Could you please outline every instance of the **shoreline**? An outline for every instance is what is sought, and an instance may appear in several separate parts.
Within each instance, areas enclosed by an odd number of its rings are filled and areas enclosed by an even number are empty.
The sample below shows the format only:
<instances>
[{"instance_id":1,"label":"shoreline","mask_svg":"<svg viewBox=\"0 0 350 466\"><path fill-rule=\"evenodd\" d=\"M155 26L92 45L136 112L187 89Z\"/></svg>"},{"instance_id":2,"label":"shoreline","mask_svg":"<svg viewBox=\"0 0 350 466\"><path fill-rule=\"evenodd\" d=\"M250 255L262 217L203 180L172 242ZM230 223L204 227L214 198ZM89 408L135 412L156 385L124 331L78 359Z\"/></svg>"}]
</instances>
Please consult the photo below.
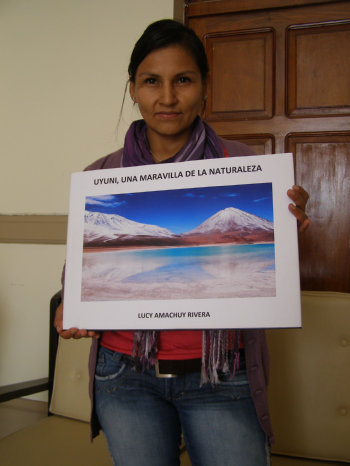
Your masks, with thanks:
<instances>
[{"instance_id":1,"label":"shoreline","mask_svg":"<svg viewBox=\"0 0 350 466\"><path fill-rule=\"evenodd\" d=\"M225 246L242 246L261 245L276 244L272 241L270 242L265 242L243 243L232 242L224 243L217 243L199 244L175 246L161 246L157 247L153 246L141 246L133 247L135 246L105 247L83 247L83 254L88 253L105 252L112 251L147 250L181 249L193 247L209 247L218 246L216 247Z\"/></svg>"}]
</instances>

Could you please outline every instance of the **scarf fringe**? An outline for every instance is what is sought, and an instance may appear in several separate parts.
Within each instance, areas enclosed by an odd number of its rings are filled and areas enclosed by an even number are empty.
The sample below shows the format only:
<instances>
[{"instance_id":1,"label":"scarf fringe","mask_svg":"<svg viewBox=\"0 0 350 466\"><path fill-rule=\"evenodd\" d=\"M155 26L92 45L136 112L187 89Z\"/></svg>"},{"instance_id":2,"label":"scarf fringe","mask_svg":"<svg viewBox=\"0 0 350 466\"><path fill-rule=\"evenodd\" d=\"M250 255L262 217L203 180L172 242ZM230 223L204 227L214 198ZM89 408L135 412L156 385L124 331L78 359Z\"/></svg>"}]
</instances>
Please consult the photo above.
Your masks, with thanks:
<instances>
[{"instance_id":1,"label":"scarf fringe","mask_svg":"<svg viewBox=\"0 0 350 466\"><path fill-rule=\"evenodd\" d=\"M201 376L200 386L207 383L214 385L218 383L220 372L231 372L231 380L239 368L239 350L240 330L203 330L202 335L202 353ZM155 365L158 349L158 331L134 331L134 338L132 356L139 361L139 368L143 371L150 367ZM229 349L233 347L233 350Z\"/></svg>"},{"instance_id":2,"label":"scarf fringe","mask_svg":"<svg viewBox=\"0 0 350 466\"><path fill-rule=\"evenodd\" d=\"M212 330L210 331L203 331L202 338L202 356L201 379L201 386L206 383L210 383L213 385L218 384L220 372L231 372L231 380L239 368L239 359L240 355L239 350L240 330ZM233 350L229 349L233 347Z\"/></svg>"},{"instance_id":3,"label":"scarf fringe","mask_svg":"<svg viewBox=\"0 0 350 466\"><path fill-rule=\"evenodd\" d=\"M203 330L201 385L207 383L216 384L219 379L219 372L231 372L232 378L239 366L239 330ZM192 160L220 158L225 156L223 148L220 140L212 128L198 117L195 122L193 131L186 145L171 159L175 162L183 162ZM147 138L147 128L144 120L138 120L131 125L126 135L121 166L127 167L152 164L154 163ZM143 370L155 364L158 347L158 331L134 331L133 355Z\"/></svg>"},{"instance_id":4,"label":"scarf fringe","mask_svg":"<svg viewBox=\"0 0 350 466\"><path fill-rule=\"evenodd\" d=\"M134 331L134 337L132 353L133 357L140 362L140 367L142 371L150 367L155 365L156 358L158 350L158 331L153 331L146 330L144 331Z\"/></svg>"}]
</instances>

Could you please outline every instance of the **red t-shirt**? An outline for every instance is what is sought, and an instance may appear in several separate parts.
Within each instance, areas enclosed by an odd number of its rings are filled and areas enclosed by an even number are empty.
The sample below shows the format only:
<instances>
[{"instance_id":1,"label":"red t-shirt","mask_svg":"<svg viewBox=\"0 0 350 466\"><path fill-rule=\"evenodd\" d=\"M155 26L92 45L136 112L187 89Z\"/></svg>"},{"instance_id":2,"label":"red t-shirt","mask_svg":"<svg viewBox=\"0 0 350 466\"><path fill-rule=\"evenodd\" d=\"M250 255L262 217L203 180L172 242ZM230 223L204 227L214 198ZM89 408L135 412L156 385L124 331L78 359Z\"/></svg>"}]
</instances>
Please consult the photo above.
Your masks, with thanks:
<instances>
[{"instance_id":1,"label":"red t-shirt","mask_svg":"<svg viewBox=\"0 0 350 466\"><path fill-rule=\"evenodd\" d=\"M158 350L157 357L158 359L177 360L201 358L202 354L202 330L168 330L166 331L159 331ZM133 346L133 331L104 331L101 340L101 344L111 350L131 355ZM239 348L243 348L242 340L240 340ZM232 335L232 340L234 339L234 335Z\"/></svg>"},{"instance_id":2,"label":"red t-shirt","mask_svg":"<svg viewBox=\"0 0 350 466\"><path fill-rule=\"evenodd\" d=\"M158 351L157 355L158 359L186 359L201 358L202 354L202 330L183 330L179 331L168 330L159 332ZM131 355L133 346L133 331L104 331L101 341L101 344L111 350ZM238 149L236 148L234 152L241 156L254 154L243 145ZM225 158L230 156L224 144L222 143ZM244 347L240 339L240 348ZM96 167L91 165L90 170ZM107 164L104 168L108 168Z\"/></svg>"},{"instance_id":3,"label":"red t-shirt","mask_svg":"<svg viewBox=\"0 0 350 466\"><path fill-rule=\"evenodd\" d=\"M202 354L202 331L200 330L193 331L187 330L168 330L159 332L158 348L157 359L180 359L178 360L187 359L200 358ZM132 354L133 340L133 331L104 331L101 340L101 344L111 350L131 355Z\"/></svg>"}]
</instances>

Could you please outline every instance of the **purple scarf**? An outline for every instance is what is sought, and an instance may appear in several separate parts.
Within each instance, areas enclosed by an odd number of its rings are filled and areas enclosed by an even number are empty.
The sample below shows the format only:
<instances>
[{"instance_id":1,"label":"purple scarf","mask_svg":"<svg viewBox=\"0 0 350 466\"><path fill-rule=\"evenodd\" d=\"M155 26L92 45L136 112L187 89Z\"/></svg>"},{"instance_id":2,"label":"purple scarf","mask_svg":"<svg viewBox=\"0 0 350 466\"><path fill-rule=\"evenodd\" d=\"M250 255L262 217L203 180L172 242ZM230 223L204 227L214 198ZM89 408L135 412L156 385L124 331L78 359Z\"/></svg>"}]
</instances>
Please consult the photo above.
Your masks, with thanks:
<instances>
[{"instance_id":1,"label":"purple scarf","mask_svg":"<svg viewBox=\"0 0 350 466\"><path fill-rule=\"evenodd\" d=\"M224 156L222 144L213 129L204 122L198 117L195 122L193 131L187 143L177 154L165 162L182 162L192 160L218 158ZM126 135L123 152L122 162L122 166L127 167L154 164L146 133L146 125L144 120L139 120L132 123Z\"/></svg>"},{"instance_id":2,"label":"purple scarf","mask_svg":"<svg viewBox=\"0 0 350 466\"><path fill-rule=\"evenodd\" d=\"M215 384L219 380L218 371L231 371L232 378L239 365L239 330L202 330L202 359L201 384L209 382ZM174 156L166 160L165 163L225 157L222 144L213 129L198 117L195 122L193 132L184 147ZM132 123L126 135L121 166L126 167L154 164L147 137L145 120L139 120ZM142 330L134 332L134 340L133 355L139 358L142 370L155 364L158 348L158 331Z\"/></svg>"}]
</instances>

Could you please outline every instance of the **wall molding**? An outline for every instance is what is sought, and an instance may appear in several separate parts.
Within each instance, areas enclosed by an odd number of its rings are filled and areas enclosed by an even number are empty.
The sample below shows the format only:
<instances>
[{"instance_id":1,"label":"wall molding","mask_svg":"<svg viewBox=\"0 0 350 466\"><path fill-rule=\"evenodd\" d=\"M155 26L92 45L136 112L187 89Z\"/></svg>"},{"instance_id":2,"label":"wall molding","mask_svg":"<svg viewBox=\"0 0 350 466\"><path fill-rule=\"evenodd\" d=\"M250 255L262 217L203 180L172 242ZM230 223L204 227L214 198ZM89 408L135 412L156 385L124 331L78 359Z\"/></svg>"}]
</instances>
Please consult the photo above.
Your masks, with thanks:
<instances>
[{"instance_id":1,"label":"wall molding","mask_svg":"<svg viewBox=\"0 0 350 466\"><path fill-rule=\"evenodd\" d=\"M178 21L184 23L185 17L185 4L184 0L173 0L173 18Z\"/></svg>"},{"instance_id":2,"label":"wall molding","mask_svg":"<svg viewBox=\"0 0 350 466\"><path fill-rule=\"evenodd\" d=\"M66 244L67 227L68 215L0 215L0 243L12 243L35 244Z\"/></svg>"}]
</instances>

